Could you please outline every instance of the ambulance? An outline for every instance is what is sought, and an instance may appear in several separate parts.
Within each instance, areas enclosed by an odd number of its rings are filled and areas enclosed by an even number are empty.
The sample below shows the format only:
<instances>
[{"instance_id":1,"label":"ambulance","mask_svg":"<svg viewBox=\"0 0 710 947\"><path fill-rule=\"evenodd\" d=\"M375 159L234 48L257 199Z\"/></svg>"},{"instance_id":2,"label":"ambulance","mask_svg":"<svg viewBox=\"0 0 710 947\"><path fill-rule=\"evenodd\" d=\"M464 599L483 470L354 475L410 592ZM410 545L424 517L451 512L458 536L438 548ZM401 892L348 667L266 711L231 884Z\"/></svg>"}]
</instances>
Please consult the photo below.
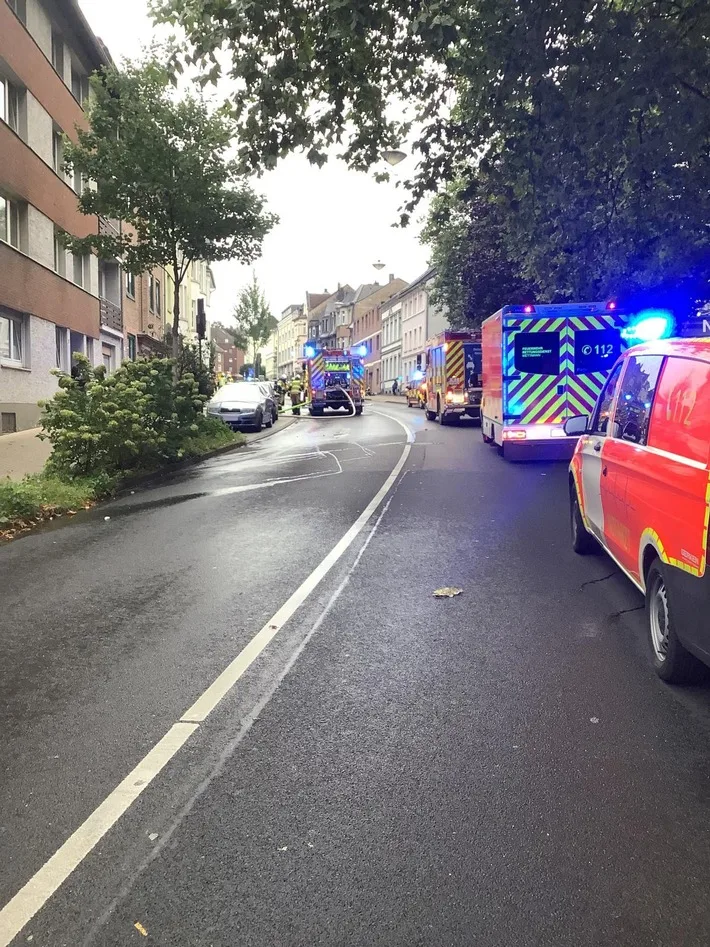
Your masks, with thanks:
<instances>
[{"instance_id":1,"label":"ambulance","mask_svg":"<svg viewBox=\"0 0 710 947\"><path fill-rule=\"evenodd\" d=\"M443 425L455 423L463 417L480 420L481 388L481 347L480 334L446 329L426 342L426 399L425 408L427 420L436 420Z\"/></svg>"},{"instance_id":2,"label":"ambulance","mask_svg":"<svg viewBox=\"0 0 710 947\"><path fill-rule=\"evenodd\" d=\"M628 319L618 310L616 301L603 302L521 305L507 305L484 321L482 328L482 385L481 428L484 442L497 444L507 459L564 452L570 457L577 440L565 435L564 422L568 417L591 412L610 370L626 346L624 332Z\"/></svg>"},{"instance_id":3,"label":"ambulance","mask_svg":"<svg viewBox=\"0 0 710 947\"><path fill-rule=\"evenodd\" d=\"M303 372L306 400L309 404L309 412L311 416L323 416L326 409L338 410L345 409L356 415L362 415L365 393L364 366L360 352L337 349L317 349L312 345L305 345L304 350Z\"/></svg>"},{"instance_id":4,"label":"ambulance","mask_svg":"<svg viewBox=\"0 0 710 947\"><path fill-rule=\"evenodd\" d=\"M566 421L567 433L578 441L569 472L572 545L580 555L598 550L599 544L646 597L646 636L652 661L658 675L667 682L684 683L698 678L699 662L710 665L710 574L707 561L710 508L710 339L667 338L628 348L613 368L594 408ZM660 313L647 320L660 324Z\"/></svg>"}]
</instances>

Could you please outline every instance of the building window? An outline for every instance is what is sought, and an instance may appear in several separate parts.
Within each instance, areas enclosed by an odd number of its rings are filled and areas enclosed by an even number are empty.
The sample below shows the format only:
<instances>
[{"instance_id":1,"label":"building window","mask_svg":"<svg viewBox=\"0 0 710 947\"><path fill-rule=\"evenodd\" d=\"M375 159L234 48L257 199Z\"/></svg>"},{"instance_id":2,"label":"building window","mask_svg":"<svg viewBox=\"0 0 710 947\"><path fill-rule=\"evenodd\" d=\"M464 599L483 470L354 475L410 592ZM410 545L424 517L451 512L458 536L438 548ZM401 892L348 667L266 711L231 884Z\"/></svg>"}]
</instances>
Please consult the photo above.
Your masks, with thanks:
<instances>
[{"instance_id":1,"label":"building window","mask_svg":"<svg viewBox=\"0 0 710 947\"><path fill-rule=\"evenodd\" d=\"M151 312L155 312L155 280L151 273L149 277L149 309Z\"/></svg>"},{"instance_id":2,"label":"building window","mask_svg":"<svg viewBox=\"0 0 710 947\"><path fill-rule=\"evenodd\" d=\"M71 90L74 97L79 104L83 106L88 94L88 82L87 77L80 72L72 65L71 74Z\"/></svg>"},{"instance_id":3,"label":"building window","mask_svg":"<svg viewBox=\"0 0 710 947\"><path fill-rule=\"evenodd\" d=\"M59 326L55 326L56 352L56 368L64 372L69 372L69 334L67 329Z\"/></svg>"},{"instance_id":4,"label":"building window","mask_svg":"<svg viewBox=\"0 0 710 947\"><path fill-rule=\"evenodd\" d=\"M155 290L154 295L155 311L158 316L160 316L162 311L161 296L161 285L159 280L155 279Z\"/></svg>"},{"instance_id":5,"label":"building window","mask_svg":"<svg viewBox=\"0 0 710 947\"><path fill-rule=\"evenodd\" d=\"M128 356L130 360L134 361L136 360L137 344L136 335L128 334L127 338L128 346Z\"/></svg>"},{"instance_id":6,"label":"building window","mask_svg":"<svg viewBox=\"0 0 710 947\"><path fill-rule=\"evenodd\" d=\"M126 271L126 295L131 298L135 298L135 275Z\"/></svg>"},{"instance_id":7,"label":"building window","mask_svg":"<svg viewBox=\"0 0 710 947\"><path fill-rule=\"evenodd\" d=\"M51 49L52 51L52 64L55 70L62 79L64 78L64 42L62 36L54 31L52 31Z\"/></svg>"},{"instance_id":8,"label":"building window","mask_svg":"<svg viewBox=\"0 0 710 947\"><path fill-rule=\"evenodd\" d=\"M22 209L19 203L0 196L0 240L20 249L22 229L21 225L22 217Z\"/></svg>"},{"instance_id":9,"label":"building window","mask_svg":"<svg viewBox=\"0 0 710 947\"><path fill-rule=\"evenodd\" d=\"M73 171L72 182L72 187L75 193L79 196L81 196L83 189L83 176L82 172L75 168Z\"/></svg>"},{"instance_id":10,"label":"building window","mask_svg":"<svg viewBox=\"0 0 710 947\"><path fill-rule=\"evenodd\" d=\"M55 130L53 132L53 168L58 174L62 173L63 168L64 150L64 146L62 132Z\"/></svg>"},{"instance_id":11,"label":"building window","mask_svg":"<svg viewBox=\"0 0 710 947\"><path fill-rule=\"evenodd\" d=\"M88 282L88 270L89 260L88 255L76 254L72 254L73 260L73 282L78 286L84 288Z\"/></svg>"},{"instance_id":12,"label":"building window","mask_svg":"<svg viewBox=\"0 0 710 947\"><path fill-rule=\"evenodd\" d=\"M54 269L57 274L63 277L66 277L66 262L67 252L62 240L60 232L55 230L54 245Z\"/></svg>"},{"instance_id":13,"label":"building window","mask_svg":"<svg viewBox=\"0 0 710 947\"><path fill-rule=\"evenodd\" d=\"M115 346L106 343L102 343L102 360L107 373L113 372L115 365Z\"/></svg>"},{"instance_id":14,"label":"building window","mask_svg":"<svg viewBox=\"0 0 710 947\"><path fill-rule=\"evenodd\" d=\"M0 312L0 359L4 362L16 365L23 365L23 317Z\"/></svg>"},{"instance_id":15,"label":"building window","mask_svg":"<svg viewBox=\"0 0 710 947\"><path fill-rule=\"evenodd\" d=\"M94 339L87 336L86 341L86 356L89 361L91 365L94 365Z\"/></svg>"},{"instance_id":16,"label":"building window","mask_svg":"<svg viewBox=\"0 0 710 947\"><path fill-rule=\"evenodd\" d=\"M19 136L21 133L22 123L22 119L25 97L25 90L15 85L5 78L0 76L0 119L4 120Z\"/></svg>"},{"instance_id":17,"label":"building window","mask_svg":"<svg viewBox=\"0 0 710 947\"><path fill-rule=\"evenodd\" d=\"M21 21L26 24L26 0L7 0L10 7Z\"/></svg>"}]
</instances>

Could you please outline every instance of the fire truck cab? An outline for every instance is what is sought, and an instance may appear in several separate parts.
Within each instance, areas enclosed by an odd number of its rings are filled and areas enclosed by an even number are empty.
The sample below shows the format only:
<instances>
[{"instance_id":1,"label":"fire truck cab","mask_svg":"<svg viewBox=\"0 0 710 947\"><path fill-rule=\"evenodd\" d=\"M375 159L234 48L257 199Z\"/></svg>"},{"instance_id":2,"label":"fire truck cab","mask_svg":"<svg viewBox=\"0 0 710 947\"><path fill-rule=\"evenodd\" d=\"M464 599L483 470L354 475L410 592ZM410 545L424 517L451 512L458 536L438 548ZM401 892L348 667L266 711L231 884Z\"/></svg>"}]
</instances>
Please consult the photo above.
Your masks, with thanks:
<instances>
[{"instance_id":1,"label":"fire truck cab","mask_svg":"<svg viewBox=\"0 0 710 947\"><path fill-rule=\"evenodd\" d=\"M446 329L428 341L426 352L426 416L428 420L437 420L443 425L457 422L462 416L480 420L482 358L480 334Z\"/></svg>"},{"instance_id":2,"label":"fire truck cab","mask_svg":"<svg viewBox=\"0 0 710 947\"><path fill-rule=\"evenodd\" d=\"M358 354L338 349L328 350L324 349L318 350L307 344L304 349L304 386L311 416L322 416L326 409L338 410L343 408L356 415L362 415L364 400L364 367L362 359Z\"/></svg>"}]
</instances>

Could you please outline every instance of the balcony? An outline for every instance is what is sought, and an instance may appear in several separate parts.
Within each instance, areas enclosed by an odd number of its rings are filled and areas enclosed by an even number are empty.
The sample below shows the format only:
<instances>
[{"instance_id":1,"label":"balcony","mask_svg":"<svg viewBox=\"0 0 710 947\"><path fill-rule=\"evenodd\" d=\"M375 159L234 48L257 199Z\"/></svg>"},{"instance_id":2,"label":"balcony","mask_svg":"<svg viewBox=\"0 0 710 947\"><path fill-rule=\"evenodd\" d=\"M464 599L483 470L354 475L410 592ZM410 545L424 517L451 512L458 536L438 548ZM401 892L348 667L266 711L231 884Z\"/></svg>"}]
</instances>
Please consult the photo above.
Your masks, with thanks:
<instances>
[{"instance_id":1,"label":"balcony","mask_svg":"<svg viewBox=\"0 0 710 947\"><path fill-rule=\"evenodd\" d=\"M121 272L117 261L109 260L99 260L99 289L100 319L101 325L118 332L123 333L123 324L121 304Z\"/></svg>"}]
</instances>

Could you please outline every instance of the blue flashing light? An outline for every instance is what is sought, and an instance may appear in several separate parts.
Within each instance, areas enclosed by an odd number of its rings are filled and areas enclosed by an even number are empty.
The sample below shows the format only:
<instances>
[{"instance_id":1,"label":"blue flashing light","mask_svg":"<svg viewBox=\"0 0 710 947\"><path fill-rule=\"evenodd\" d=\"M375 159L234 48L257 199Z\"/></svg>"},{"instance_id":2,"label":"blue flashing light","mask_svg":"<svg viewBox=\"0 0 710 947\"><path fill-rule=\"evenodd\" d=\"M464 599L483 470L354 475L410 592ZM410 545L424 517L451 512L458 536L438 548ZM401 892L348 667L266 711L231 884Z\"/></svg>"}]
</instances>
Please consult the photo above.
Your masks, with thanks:
<instances>
[{"instance_id":1,"label":"blue flashing light","mask_svg":"<svg viewBox=\"0 0 710 947\"><path fill-rule=\"evenodd\" d=\"M415 370L412 375L412 378L414 381L418 381L424 378L425 376L424 372L420 370Z\"/></svg>"},{"instance_id":2,"label":"blue flashing light","mask_svg":"<svg viewBox=\"0 0 710 947\"><path fill-rule=\"evenodd\" d=\"M661 309L644 309L636 317L622 332L622 336L630 343L655 341L669 337L672 333L674 325L674 319L672 314L669 310Z\"/></svg>"},{"instance_id":3,"label":"blue flashing light","mask_svg":"<svg viewBox=\"0 0 710 947\"><path fill-rule=\"evenodd\" d=\"M360 357L365 357L368 353L367 346L363 344L354 348L351 353Z\"/></svg>"},{"instance_id":4,"label":"blue flashing light","mask_svg":"<svg viewBox=\"0 0 710 947\"><path fill-rule=\"evenodd\" d=\"M313 358L316 354L316 350L314 346L310 345L306 345L304 348L304 358Z\"/></svg>"}]
</instances>

